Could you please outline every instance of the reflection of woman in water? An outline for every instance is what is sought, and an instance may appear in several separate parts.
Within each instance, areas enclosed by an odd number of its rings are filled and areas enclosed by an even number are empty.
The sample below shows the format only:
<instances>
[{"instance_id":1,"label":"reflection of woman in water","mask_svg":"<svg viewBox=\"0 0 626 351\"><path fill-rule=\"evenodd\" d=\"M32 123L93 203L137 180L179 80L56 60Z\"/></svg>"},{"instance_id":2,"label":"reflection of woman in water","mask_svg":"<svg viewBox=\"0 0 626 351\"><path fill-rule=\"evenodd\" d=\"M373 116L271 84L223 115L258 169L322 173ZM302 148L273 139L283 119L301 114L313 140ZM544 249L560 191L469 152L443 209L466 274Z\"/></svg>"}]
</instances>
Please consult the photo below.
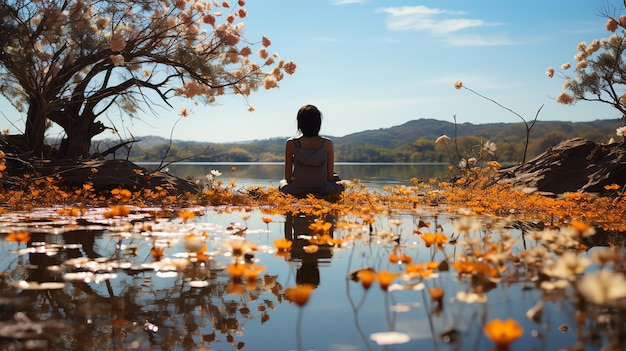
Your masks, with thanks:
<instances>
[{"instance_id":1,"label":"reflection of woman in water","mask_svg":"<svg viewBox=\"0 0 626 351\"><path fill-rule=\"evenodd\" d=\"M344 187L339 183L340 179L334 172L334 154L332 141L319 135L321 124L321 113L314 105L304 105L297 113L297 124L300 136L288 139L285 145L284 178L279 186L280 191L297 196L304 196L311 194L324 196L343 191Z\"/></svg>"},{"instance_id":2,"label":"reflection of woman in water","mask_svg":"<svg viewBox=\"0 0 626 351\"><path fill-rule=\"evenodd\" d=\"M327 245L320 245L317 251L313 253L307 253L304 249L305 246L310 245L309 240L301 237L311 235L311 231L308 226L315 221L318 217L299 214L294 215L290 213L286 214L285 228L285 238L292 241L291 254L291 260L302 262L296 273L296 284L310 284L316 287L320 284L320 280L319 263L320 259L330 259L332 256L331 248ZM328 215L325 221L334 223L334 217ZM332 226L328 233L332 238Z\"/></svg>"}]
</instances>

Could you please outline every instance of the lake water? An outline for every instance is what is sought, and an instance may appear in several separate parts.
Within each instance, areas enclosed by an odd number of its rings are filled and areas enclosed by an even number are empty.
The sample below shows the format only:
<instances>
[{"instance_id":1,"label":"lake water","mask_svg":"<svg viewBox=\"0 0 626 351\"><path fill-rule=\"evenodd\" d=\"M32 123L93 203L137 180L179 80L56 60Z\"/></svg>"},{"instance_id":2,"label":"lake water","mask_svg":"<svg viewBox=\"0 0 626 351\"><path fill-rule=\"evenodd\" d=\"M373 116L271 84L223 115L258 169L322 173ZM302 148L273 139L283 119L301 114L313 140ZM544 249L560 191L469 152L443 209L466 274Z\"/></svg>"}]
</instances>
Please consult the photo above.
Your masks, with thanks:
<instances>
[{"instance_id":1,"label":"lake water","mask_svg":"<svg viewBox=\"0 0 626 351\"><path fill-rule=\"evenodd\" d=\"M422 232L442 232L454 239L463 217L420 211L391 215L377 214L372 225L332 227L331 236L344 242L331 248L326 243L313 248L301 235L309 235L313 218L265 215L256 210L251 212L231 211L224 208L193 208L198 215L187 223L178 218L152 219L156 209L137 209L127 218L106 218L104 209L91 209L79 218L61 215L55 208L0 214L0 271L0 349L5 350L302 350L333 351L382 350L490 350L496 348L482 330L489 320L513 318L524 328L523 337L510 345L513 350L553 350L570 349L601 350L611 340L624 340L625 314L617 310L581 306L569 284L549 290L539 288L533 267L507 258L542 245L524 235L503 219L473 218L481 224L467 234L478 242L516 242L507 248L498 277L460 275L446 263L424 278L397 279L387 291L375 282L366 290L356 278L356 270L371 268L380 271L401 272L407 264L391 260L389 256L410 257L413 262L453 262L464 245L426 246L421 238ZM441 177L446 171L443 165L337 165L337 170L344 179L358 178L380 189L388 185L409 184L411 178ZM213 169L221 170L224 180L234 178L238 185L273 186L282 178L282 164L174 164L168 170L180 176L203 177ZM256 249L246 251L245 261L264 268L256 279L234 280L227 271L243 239ZM302 307L288 300L286 290L305 283L315 286L307 303ZM274 241L285 238L294 243L288 254L275 251ZM6 239L20 231L31 234L27 242ZM444 299L434 300L428 292L434 287L444 290ZM205 258L188 254L205 244ZM580 319L581 310L592 310L596 318ZM336 223L350 219L327 217L327 222ZM532 309L541 311L527 318Z\"/></svg>"},{"instance_id":2,"label":"lake water","mask_svg":"<svg viewBox=\"0 0 626 351\"><path fill-rule=\"evenodd\" d=\"M411 178L427 179L435 177L442 178L448 173L448 164L410 163L400 163L396 164L386 163L336 163L335 170L343 180L359 179L364 184L376 187L388 185L392 186L401 184L408 185ZM262 186L276 186L283 177L283 163L215 163L193 162L179 162L167 166L167 170L171 173L181 177L205 177L213 169L221 171L224 179L234 178L239 186L257 185ZM148 169L158 167L159 163L138 163ZM231 170L235 166L235 171Z\"/></svg>"}]
</instances>

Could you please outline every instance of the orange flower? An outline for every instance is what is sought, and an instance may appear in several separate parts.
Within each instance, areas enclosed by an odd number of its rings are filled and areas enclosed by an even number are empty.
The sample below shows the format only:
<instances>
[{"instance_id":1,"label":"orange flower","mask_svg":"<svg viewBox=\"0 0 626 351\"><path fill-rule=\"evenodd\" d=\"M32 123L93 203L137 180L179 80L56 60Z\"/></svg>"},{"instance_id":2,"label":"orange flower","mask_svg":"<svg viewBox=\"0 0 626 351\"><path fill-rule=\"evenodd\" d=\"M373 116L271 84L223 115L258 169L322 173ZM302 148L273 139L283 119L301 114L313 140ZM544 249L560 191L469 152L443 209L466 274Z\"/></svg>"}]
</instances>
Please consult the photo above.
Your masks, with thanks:
<instances>
[{"instance_id":1,"label":"orange flower","mask_svg":"<svg viewBox=\"0 0 626 351\"><path fill-rule=\"evenodd\" d=\"M292 245L292 241L289 240L285 238L281 238L281 239L276 240L275 239L274 244L278 251L283 252L288 251L291 249Z\"/></svg>"},{"instance_id":2,"label":"orange flower","mask_svg":"<svg viewBox=\"0 0 626 351\"><path fill-rule=\"evenodd\" d=\"M266 224L268 224L272 222L273 221L272 218L266 217L261 217L261 220Z\"/></svg>"},{"instance_id":3,"label":"orange flower","mask_svg":"<svg viewBox=\"0 0 626 351\"><path fill-rule=\"evenodd\" d=\"M434 288L429 288L428 291L432 299L432 300L440 302L442 301L444 295L444 291L442 288L436 287L432 287Z\"/></svg>"},{"instance_id":4,"label":"orange flower","mask_svg":"<svg viewBox=\"0 0 626 351\"><path fill-rule=\"evenodd\" d=\"M57 211L59 215L66 215L75 217L79 216L85 212L85 209L80 209L73 207L71 208L64 208L60 209Z\"/></svg>"},{"instance_id":5,"label":"orange flower","mask_svg":"<svg viewBox=\"0 0 626 351\"><path fill-rule=\"evenodd\" d=\"M357 273L357 277L361 283L362 287L367 290L368 289L369 289L372 283L376 278L376 272L371 268L366 268L359 270Z\"/></svg>"},{"instance_id":6,"label":"orange flower","mask_svg":"<svg viewBox=\"0 0 626 351\"><path fill-rule=\"evenodd\" d=\"M294 302L299 306L304 306L308 302L311 292L315 289L314 285L310 284L301 284L303 285L298 285L294 288L289 287L285 291L288 300Z\"/></svg>"},{"instance_id":7,"label":"orange flower","mask_svg":"<svg viewBox=\"0 0 626 351\"><path fill-rule=\"evenodd\" d=\"M492 320L487 323L484 327L484 332L486 336L490 339L499 347L506 347L515 340L519 338L523 335L523 327L514 320L509 318L504 321L497 319Z\"/></svg>"},{"instance_id":8,"label":"orange flower","mask_svg":"<svg viewBox=\"0 0 626 351\"><path fill-rule=\"evenodd\" d=\"M399 274L399 273L392 272L386 271L381 271L376 274L376 279L379 284L380 288L386 291L387 291L388 287Z\"/></svg>"},{"instance_id":9,"label":"orange flower","mask_svg":"<svg viewBox=\"0 0 626 351\"><path fill-rule=\"evenodd\" d=\"M209 254L208 256L207 251L208 249L206 243L202 248L195 253L197 260L201 261L205 261L209 259Z\"/></svg>"},{"instance_id":10,"label":"orange flower","mask_svg":"<svg viewBox=\"0 0 626 351\"><path fill-rule=\"evenodd\" d=\"M266 269L267 266L259 266L252 264L247 264L244 273L246 280L250 282L251 281L253 282L257 280L259 274Z\"/></svg>"},{"instance_id":11,"label":"orange flower","mask_svg":"<svg viewBox=\"0 0 626 351\"><path fill-rule=\"evenodd\" d=\"M389 256L389 261L394 264L411 264L413 259L409 256L403 253L399 254L395 252L392 252Z\"/></svg>"},{"instance_id":12,"label":"orange flower","mask_svg":"<svg viewBox=\"0 0 626 351\"><path fill-rule=\"evenodd\" d=\"M112 196L113 194L116 199L119 199L123 201L129 201L132 195L131 191L127 189L113 189L112 191L111 189Z\"/></svg>"},{"instance_id":13,"label":"orange flower","mask_svg":"<svg viewBox=\"0 0 626 351\"><path fill-rule=\"evenodd\" d=\"M408 264L405 270L405 273L410 276L418 276L425 279L429 278L434 271L434 269L438 267L438 263L434 262L428 262L425 263Z\"/></svg>"},{"instance_id":14,"label":"orange flower","mask_svg":"<svg viewBox=\"0 0 626 351\"><path fill-rule=\"evenodd\" d=\"M442 233L438 232L432 233L427 233L422 233L421 237L427 247L429 247L434 244L440 246L448 242L449 238Z\"/></svg>"},{"instance_id":15,"label":"orange flower","mask_svg":"<svg viewBox=\"0 0 626 351\"><path fill-rule=\"evenodd\" d=\"M621 187L617 184L613 183L614 184L606 185L605 184L604 189L607 190L619 190L620 188Z\"/></svg>"},{"instance_id":16,"label":"orange flower","mask_svg":"<svg viewBox=\"0 0 626 351\"><path fill-rule=\"evenodd\" d=\"M180 211L176 214L183 220L183 223L185 223L189 220L193 220L195 217L195 215L193 211Z\"/></svg>"},{"instance_id":17,"label":"orange flower","mask_svg":"<svg viewBox=\"0 0 626 351\"><path fill-rule=\"evenodd\" d=\"M230 264L227 269L227 271L233 279L240 279L244 276L245 272L245 265L243 264L233 263L235 264Z\"/></svg>"},{"instance_id":18,"label":"orange flower","mask_svg":"<svg viewBox=\"0 0 626 351\"><path fill-rule=\"evenodd\" d=\"M110 206L110 210L104 213L104 218L123 217L128 216L129 213L130 215L131 210L127 207L123 205L119 205L115 206Z\"/></svg>"},{"instance_id":19,"label":"orange flower","mask_svg":"<svg viewBox=\"0 0 626 351\"><path fill-rule=\"evenodd\" d=\"M28 232L24 231L19 231L21 232L12 232L8 233L5 239L7 242L28 243L30 240L30 235Z\"/></svg>"},{"instance_id":20,"label":"orange flower","mask_svg":"<svg viewBox=\"0 0 626 351\"><path fill-rule=\"evenodd\" d=\"M317 219L307 227L313 232L311 233L328 233L332 226L332 223L323 221L318 219Z\"/></svg>"},{"instance_id":21,"label":"orange flower","mask_svg":"<svg viewBox=\"0 0 626 351\"><path fill-rule=\"evenodd\" d=\"M162 258L164 253L164 249L163 247L159 247L153 246L151 249L151 254L154 259L154 260L158 261Z\"/></svg>"}]
</instances>

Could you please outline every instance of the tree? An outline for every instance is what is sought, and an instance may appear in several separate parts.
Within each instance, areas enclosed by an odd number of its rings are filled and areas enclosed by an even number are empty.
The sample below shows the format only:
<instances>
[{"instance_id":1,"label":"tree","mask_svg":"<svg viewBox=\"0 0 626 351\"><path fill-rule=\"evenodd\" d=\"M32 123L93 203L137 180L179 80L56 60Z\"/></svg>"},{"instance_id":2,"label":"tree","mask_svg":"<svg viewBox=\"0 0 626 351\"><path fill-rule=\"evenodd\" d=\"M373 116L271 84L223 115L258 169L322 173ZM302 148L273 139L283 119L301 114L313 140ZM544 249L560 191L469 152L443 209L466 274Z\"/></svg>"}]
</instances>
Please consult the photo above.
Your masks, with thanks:
<instances>
[{"instance_id":1,"label":"tree","mask_svg":"<svg viewBox=\"0 0 626 351\"><path fill-rule=\"evenodd\" d=\"M559 72L561 77L565 79L564 87L571 93L562 92L556 97L556 101L562 104L573 104L578 101L594 101L607 104L618 110L622 116L622 124L626 124L626 93L623 93L626 86L626 14L618 17L609 15L607 10L603 15L608 19L604 27L610 33L614 33L607 38L595 39L588 44L584 42L578 43L577 52L574 57L576 63L573 67L574 75L567 75L564 71L569 71L572 66L569 62L561 65L562 72ZM547 67L546 74L551 79L555 74L554 67Z\"/></svg>"},{"instance_id":2,"label":"tree","mask_svg":"<svg viewBox=\"0 0 626 351\"><path fill-rule=\"evenodd\" d=\"M294 74L296 63L279 60L277 54L270 55L266 49L272 42L266 37L261 38L259 51L253 55L254 44L244 39L243 20L247 15L244 0L240 0L234 8L227 1L143 0L108 1L96 0L0 0L0 91L21 112L26 112L24 138L27 146L37 155L46 155L45 132L51 121L60 126L65 133L60 146L56 151L59 157L75 159L88 156L92 138L108 128L102 121L107 111L116 111L125 116L134 117L146 106L150 110L155 103L164 103L171 108L171 98L182 97L209 104L223 94L241 94L244 98L262 86L266 89L274 89L285 74Z\"/></svg>"}]
</instances>

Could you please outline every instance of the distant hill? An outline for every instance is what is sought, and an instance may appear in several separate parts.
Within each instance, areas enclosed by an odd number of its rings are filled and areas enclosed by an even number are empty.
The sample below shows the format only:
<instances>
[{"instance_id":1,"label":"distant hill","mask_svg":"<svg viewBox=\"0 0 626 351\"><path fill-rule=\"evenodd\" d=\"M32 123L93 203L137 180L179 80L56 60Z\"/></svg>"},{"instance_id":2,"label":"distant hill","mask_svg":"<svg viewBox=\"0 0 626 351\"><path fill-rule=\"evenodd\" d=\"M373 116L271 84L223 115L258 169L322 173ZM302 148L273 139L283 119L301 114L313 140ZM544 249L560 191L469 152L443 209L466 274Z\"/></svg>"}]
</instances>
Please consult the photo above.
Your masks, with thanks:
<instances>
[{"instance_id":1,"label":"distant hill","mask_svg":"<svg viewBox=\"0 0 626 351\"><path fill-rule=\"evenodd\" d=\"M488 140L496 143L498 148L497 157L500 162L515 162L520 160L526 135L526 129L523 123L455 124L450 122L433 119L418 119L396 126L374 130L368 130L339 137L332 137L335 147L335 157L338 162L449 162L449 155L434 143L437 138L444 134L452 138L456 137L456 144L462 157L469 156L478 151L481 143ZM183 159L188 161L232 162L283 161L285 137L244 142L211 144L207 142L173 140L165 160L170 161ZM536 155L565 139L573 137L580 137L599 142L606 142L615 136L615 129L620 126L619 120L598 120L586 122L537 121L531 132L527 159ZM170 140L152 136L137 137L138 142L125 152L121 150L117 152L117 157L127 157L134 161L162 161ZM105 139L96 145L100 152L119 142Z\"/></svg>"}]
</instances>

